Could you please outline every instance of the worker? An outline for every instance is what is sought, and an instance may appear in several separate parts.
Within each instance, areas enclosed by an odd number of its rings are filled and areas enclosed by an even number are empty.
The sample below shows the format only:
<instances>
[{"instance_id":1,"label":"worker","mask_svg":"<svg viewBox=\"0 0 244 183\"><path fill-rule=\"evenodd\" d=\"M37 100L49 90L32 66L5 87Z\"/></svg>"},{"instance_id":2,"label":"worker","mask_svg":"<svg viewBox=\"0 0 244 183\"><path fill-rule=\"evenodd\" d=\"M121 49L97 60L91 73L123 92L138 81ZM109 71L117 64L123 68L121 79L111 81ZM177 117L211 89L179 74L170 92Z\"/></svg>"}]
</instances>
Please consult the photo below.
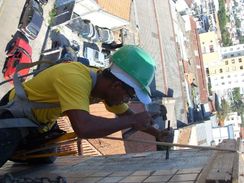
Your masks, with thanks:
<instances>
[{"instance_id":1,"label":"worker","mask_svg":"<svg viewBox=\"0 0 244 183\"><path fill-rule=\"evenodd\" d=\"M90 138L100 138L121 130L129 128L144 131L158 138L161 133L151 126L152 120L152 114L148 112L133 113L126 103L136 96L142 103L147 104L151 103L149 86L153 79L155 74L155 63L151 56L142 49L132 45L127 45L116 51L110 58L112 63L109 68L102 70L88 67L78 62L61 63L48 68L23 84L24 91L28 97L28 101L42 103L59 104L50 108L41 108L43 109L32 108L32 114L37 122L42 125L38 129L38 133L46 133L54 128L58 117L64 115L68 116L74 131L78 137L83 139ZM37 132L36 128L0 128L0 166L2 166L13 154L20 145L33 131ZM107 110L116 114L118 117L111 119L104 117L99 117L89 113L89 105L98 102L103 102ZM2 99L0 105L4 105L16 98L16 89L11 89ZM1 118L11 118L16 116L10 112L5 112L1 114ZM21 117L31 118L30 115L23 112L23 116L17 115ZM20 110L26 106L17 108ZM34 137L29 139L35 141Z\"/></svg>"}]
</instances>

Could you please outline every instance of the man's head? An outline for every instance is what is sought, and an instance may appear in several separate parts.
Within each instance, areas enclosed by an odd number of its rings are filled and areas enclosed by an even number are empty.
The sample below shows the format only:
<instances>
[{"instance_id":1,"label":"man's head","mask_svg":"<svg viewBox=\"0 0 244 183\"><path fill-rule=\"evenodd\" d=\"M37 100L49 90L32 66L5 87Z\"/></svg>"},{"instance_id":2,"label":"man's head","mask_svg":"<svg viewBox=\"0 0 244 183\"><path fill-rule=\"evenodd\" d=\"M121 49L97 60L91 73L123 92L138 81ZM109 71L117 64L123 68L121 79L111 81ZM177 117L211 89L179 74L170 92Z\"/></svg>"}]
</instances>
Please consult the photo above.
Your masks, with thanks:
<instances>
[{"instance_id":1,"label":"man's head","mask_svg":"<svg viewBox=\"0 0 244 183\"><path fill-rule=\"evenodd\" d=\"M105 91L101 97L102 98L105 100L106 104L110 106L122 104L120 103L126 103L131 99L135 97L135 93L134 89L116 77L112 74L110 68L106 68L108 69L103 70L101 74L103 79L102 86L100 84L100 89L103 88L102 91Z\"/></svg>"},{"instance_id":2,"label":"man's head","mask_svg":"<svg viewBox=\"0 0 244 183\"><path fill-rule=\"evenodd\" d=\"M111 91L115 93L107 92L111 95L113 95L113 101L115 101L114 97L118 99L114 103L118 104L123 102L127 102L125 99L129 100L135 94L142 103L147 104L151 102L150 96L150 90L149 86L154 78L155 70L155 63L152 57L142 49L138 47L132 45L124 46L113 54L111 57L112 64L108 70L111 75L115 78L113 85L113 91Z\"/></svg>"}]
</instances>

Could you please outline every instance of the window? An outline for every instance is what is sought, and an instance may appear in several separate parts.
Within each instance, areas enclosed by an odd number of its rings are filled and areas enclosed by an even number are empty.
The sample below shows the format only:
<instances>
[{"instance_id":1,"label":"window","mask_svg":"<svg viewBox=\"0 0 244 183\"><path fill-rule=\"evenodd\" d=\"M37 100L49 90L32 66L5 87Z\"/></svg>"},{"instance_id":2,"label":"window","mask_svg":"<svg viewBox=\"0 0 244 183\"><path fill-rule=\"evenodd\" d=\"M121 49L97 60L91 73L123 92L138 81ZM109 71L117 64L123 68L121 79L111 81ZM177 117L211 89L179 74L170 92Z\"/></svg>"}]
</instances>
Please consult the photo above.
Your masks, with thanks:
<instances>
[{"instance_id":1,"label":"window","mask_svg":"<svg viewBox=\"0 0 244 183\"><path fill-rule=\"evenodd\" d=\"M223 85L226 83L224 82L220 83Z\"/></svg>"},{"instance_id":2,"label":"window","mask_svg":"<svg viewBox=\"0 0 244 183\"><path fill-rule=\"evenodd\" d=\"M229 67L226 67L225 70L227 72L229 72Z\"/></svg>"},{"instance_id":3,"label":"window","mask_svg":"<svg viewBox=\"0 0 244 183\"><path fill-rule=\"evenodd\" d=\"M229 75L226 77L230 78L232 76Z\"/></svg>"},{"instance_id":4,"label":"window","mask_svg":"<svg viewBox=\"0 0 244 183\"><path fill-rule=\"evenodd\" d=\"M236 71L236 67L234 65L232 68L232 71Z\"/></svg>"},{"instance_id":5,"label":"window","mask_svg":"<svg viewBox=\"0 0 244 183\"><path fill-rule=\"evenodd\" d=\"M228 60L226 60L225 63L225 65L228 65Z\"/></svg>"},{"instance_id":6,"label":"window","mask_svg":"<svg viewBox=\"0 0 244 183\"><path fill-rule=\"evenodd\" d=\"M209 74L209 68L206 68L206 72L208 76Z\"/></svg>"},{"instance_id":7,"label":"window","mask_svg":"<svg viewBox=\"0 0 244 183\"><path fill-rule=\"evenodd\" d=\"M210 53L214 52L214 46L213 45L209 45L209 47Z\"/></svg>"},{"instance_id":8,"label":"window","mask_svg":"<svg viewBox=\"0 0 244 183\"><path fill-rule=\"evenodd\" d=\"M243 66L240 66L240 69L243 70Z\"/></svg>"},{"instance_id":9,"label":"window","mask_svg":"<svg viewBox=\"0 0 244 183\"><path fill-rule=\"evenodd\" d=\"M229 81L228 84L231 84L231 81Z\"/></svg>"},{"instance_id":10,"label":"window","mask_svg":"<svg viewBox=\"0 0 244 183\"><path fill-rule=\"evenodd\" d=\"M233 59L231 61L233 65L235 63L235 59Z\"/></svg>"},{"instance_id":11,"label":"window","mask_svg":"<svg viewBox=\"0 0 244 183\"><path fill-rule=\"evenodd\" d=\"M223 71L223 69L219 69L219 72L222 73Z\"/></svg>"},{"instance_id":12,"label":"window","mask_svg":"<svg viewBox=\"0 0 244 183\"><path fill-rule=\"evenodd\" d=\"M234 57L234 54L231 54L231 57Z\"/></svg>"},{"instance_id":13,"label":"window","mask_svg":"<svg viewBox=\"0 0 244 183\"><path fill-rule=\"evenodd\" d=\"M242 62L242 58L241 58L238 59L240 64Z\"/></svg>"},{"instance_id":14,"label":"window","mask_svg":"<svg viewBox=\"0 0 244 183\"><path fill-rule=\"evenodd\" d=\"M224 79L223 75L222 77L221 75L221 79Z\"/></svg>"}]
</instances>

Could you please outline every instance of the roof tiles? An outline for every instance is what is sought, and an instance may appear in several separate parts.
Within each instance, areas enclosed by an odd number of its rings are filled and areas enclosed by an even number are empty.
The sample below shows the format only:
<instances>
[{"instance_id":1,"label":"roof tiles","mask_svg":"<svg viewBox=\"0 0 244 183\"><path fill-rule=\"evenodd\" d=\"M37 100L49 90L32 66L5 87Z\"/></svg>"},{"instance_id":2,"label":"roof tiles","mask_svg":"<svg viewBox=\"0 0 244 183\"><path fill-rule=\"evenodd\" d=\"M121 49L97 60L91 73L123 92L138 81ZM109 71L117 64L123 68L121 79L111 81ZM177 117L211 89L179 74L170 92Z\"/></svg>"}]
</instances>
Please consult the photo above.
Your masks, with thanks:
<instances>
[{"instance_id":1,"label":"roof tiles","mask_svg":"<svg viewBox=\"0 0 244 183\"><path fill-rule=\"evenodd\" d=\"M115 16L119 17L128 21L130 20L130 12L131 0L97 0L97 2L101 7L102 9Z\"/></svg>"}]
</instances>

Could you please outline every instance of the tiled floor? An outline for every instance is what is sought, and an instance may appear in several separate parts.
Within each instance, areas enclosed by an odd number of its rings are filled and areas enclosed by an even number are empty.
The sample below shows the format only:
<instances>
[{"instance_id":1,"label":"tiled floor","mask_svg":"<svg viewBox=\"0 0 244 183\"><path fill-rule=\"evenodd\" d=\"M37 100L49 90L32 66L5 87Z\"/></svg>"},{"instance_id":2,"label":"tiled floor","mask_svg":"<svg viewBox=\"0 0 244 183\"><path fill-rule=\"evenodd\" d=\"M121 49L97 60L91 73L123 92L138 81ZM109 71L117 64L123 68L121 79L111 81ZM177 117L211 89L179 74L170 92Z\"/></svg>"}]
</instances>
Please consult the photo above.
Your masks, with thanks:
<instances>
[{"instance_id":1,"label":"tiled floor","mask_svg":"<svg viewBox=\"0 0 244 183\"><path fill-rule=\"evenodd\" d=\"M0 169L0 177L7 173L11 173L14 177L29 177L34 178L47 177L54 179L58 176L65 177L68 183L123 183L153 182L151 183L160 182L195 182L203 167L207 161L211 152L206 151L184 150L184 152L178 151L170 152L170 159L165 161L165 152L152 152L133 154L118 155L98 157L82 157L74 156L58 158L54 164L39 166L31 166L20 164L14 164L10 162Z\"/></svg>"}]
</instances>

